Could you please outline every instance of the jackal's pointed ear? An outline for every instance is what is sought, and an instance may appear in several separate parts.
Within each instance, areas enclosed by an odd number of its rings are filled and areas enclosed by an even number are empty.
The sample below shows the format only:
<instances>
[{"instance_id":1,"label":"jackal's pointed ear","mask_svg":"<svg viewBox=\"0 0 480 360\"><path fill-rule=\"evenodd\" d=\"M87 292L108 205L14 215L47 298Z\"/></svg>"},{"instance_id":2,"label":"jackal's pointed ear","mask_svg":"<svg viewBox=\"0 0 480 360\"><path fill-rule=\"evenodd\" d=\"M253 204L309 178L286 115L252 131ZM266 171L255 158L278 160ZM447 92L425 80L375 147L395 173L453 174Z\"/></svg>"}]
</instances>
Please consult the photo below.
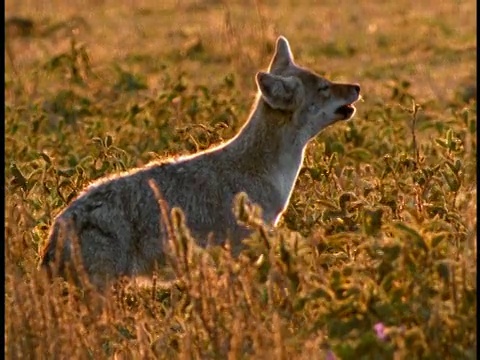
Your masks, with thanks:
<instances>
[{"instance_id":1,"label":"jackal's pointed ear","mask_svg":"<svg viewBox=\"0 0 480 360\"><path fill-rule=\"evenodd\" d=\"M303 85L297 77L291 76L286 77L263 72L258 72L256 75L256 81L263 99L274 109L294 111L300 104L304 96L304 90Z\"/></svg>"},{"instance_id":2,"label":"jackal's pointed ear","mask_svg":"<svg viewBox=\"0 0 480 360\"><path fill-rule=\"evenodd\" d=\"M274 72L281 69L285 68L294 61L292 53L287 39L283 36L279 36L276 43L276 47L274 55L269 66L269 72Z\"/></svg>"}]
</instances>

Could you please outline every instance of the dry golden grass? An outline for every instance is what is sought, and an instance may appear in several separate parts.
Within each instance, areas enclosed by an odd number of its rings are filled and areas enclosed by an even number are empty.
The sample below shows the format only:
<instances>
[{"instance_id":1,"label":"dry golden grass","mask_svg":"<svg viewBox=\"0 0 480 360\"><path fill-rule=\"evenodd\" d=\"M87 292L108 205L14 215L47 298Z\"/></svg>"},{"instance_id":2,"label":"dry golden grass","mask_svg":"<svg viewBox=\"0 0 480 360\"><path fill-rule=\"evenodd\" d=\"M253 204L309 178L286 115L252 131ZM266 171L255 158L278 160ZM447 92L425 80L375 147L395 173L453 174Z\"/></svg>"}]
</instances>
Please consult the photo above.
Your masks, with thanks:
<instances>
[{"instance_id":1,"label":"dry golden grass","mask_svg":"<svg viewBox=\"0 0 480 360\"><path fill-rule=\"evenodd\" d=\"M8 359L116 358L315 359L406 359L476 359L476 4L472 1L277 1L51 1L10 1L6 1L5 136L6 207L5 230L5 354ZM140 286L124 283L106 297L59 282L46 283L35 268L52 219L87 183L101 176L145 163L157 156L195 151L232 136L246 118L255 92L254 73L267 67L278 34L287 36L300 63L334 79L361 83L364 99L354 120L330 128L309 145L306 162L282 225L273 234L266 234L260 224L239 259L233 259L225 249L198 250L177 218L176 236L186 244L173 255L178 282L166 285L160 272L152 285Z\"/></svg>"}]
</instances>

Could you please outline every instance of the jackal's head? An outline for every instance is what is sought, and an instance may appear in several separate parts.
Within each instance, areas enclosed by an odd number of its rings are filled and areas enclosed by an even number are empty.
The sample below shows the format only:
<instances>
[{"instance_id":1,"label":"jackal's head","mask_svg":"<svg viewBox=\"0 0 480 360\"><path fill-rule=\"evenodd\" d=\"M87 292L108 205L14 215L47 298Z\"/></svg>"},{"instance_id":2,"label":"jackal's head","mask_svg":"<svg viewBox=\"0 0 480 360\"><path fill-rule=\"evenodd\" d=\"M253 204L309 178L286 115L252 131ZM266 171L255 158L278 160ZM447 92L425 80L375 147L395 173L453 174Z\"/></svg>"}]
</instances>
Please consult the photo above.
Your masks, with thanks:
<instances>
[{"instance_id":1,"label":"jackal's head","mask_svg":"<svg viewBox=\"0 0 480 360\"><path fill-rule=\"evenodd\" d=\"M307 69L301 67L294 63L294 59L287 39L281 35L277 40L275 53L271 61L268 72L259 72L256 76L257 84L263 99L271 108L292 113L292 120L294 127L302 132L304 136L311 138L315 136L322 130L337 121L350 119L356 111L354 104L360 97L360 86L356 84L336 83L328 80Z\"/></svg>"}]
</instances>

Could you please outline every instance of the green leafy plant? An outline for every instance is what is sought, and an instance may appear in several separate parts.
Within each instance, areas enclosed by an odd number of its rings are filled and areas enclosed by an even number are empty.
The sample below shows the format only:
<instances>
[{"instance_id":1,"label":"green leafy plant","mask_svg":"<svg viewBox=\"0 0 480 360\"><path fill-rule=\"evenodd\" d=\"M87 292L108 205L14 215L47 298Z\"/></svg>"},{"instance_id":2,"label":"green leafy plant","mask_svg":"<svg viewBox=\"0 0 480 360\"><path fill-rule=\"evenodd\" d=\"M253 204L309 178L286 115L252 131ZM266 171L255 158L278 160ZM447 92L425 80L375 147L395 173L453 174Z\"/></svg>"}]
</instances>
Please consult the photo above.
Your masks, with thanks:
<instances>
[{"instance_id":1,"label":"green leafy plant","mask_svg":"<svg viewBox=\"0 0 480 360\"><path fill-rule=\"evenodd\" d=\"M475 61L474 2L409 3L404 1L338 7L335 2L281 2L275 5L257 2L252 8L223 2L177 2L170 4L145 0L141 9L134 4L91 4L85 10L68 1L43 10L56 19L70 12L88 19L89 35L62 25L68 36L58 37L57 31L8 39L9 54L5 75L5 358L260 359L476 359L476 341L476 235L477 139L476 90L466 86L460 78L474 79ZM254 230L237 258L230 253L231 244L201 248L192 238L179 209L170 214L173 238L169 261L158 269L149 283L119 281L107 296L99 296L87 285L81 289L59 279L49 283L37 269L38 259L54 217L94 179L142 165L153 159L202 150L233 136L243 124L255 93L254 73L263 67L276 31L294 34L297 56L320 72L330 70L361 83L363 99L353 120L335 124L312 141L289 205L278 227L272 230L259 220L258 209L240 195L234 207L238 218ZM324 40L310 29L321 28ZM15 14L26 7L15 3ZM6 13L13 9L7 0Z\"/></svg>"}]
</instances>

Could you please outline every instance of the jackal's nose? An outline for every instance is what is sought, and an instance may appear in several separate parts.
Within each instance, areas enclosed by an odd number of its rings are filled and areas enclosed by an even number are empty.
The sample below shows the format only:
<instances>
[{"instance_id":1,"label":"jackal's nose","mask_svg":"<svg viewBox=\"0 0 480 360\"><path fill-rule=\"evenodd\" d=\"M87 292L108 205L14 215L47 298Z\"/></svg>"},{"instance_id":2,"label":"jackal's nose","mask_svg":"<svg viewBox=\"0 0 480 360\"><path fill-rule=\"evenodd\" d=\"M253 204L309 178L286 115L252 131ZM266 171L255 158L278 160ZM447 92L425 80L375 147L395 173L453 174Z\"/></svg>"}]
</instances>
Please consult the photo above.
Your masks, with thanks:
<instances>
[{"instance_id":1,"label":"jackal's nose","mask_svg":"<svg viewBox=\"0 0 480 360\"><path fill-rule=\"evenodd\" d=\"M361 89L359 84L354 84L353 86L357 93L358 94L360 94L360 89Z\"/></svg>"}]
</instances>

